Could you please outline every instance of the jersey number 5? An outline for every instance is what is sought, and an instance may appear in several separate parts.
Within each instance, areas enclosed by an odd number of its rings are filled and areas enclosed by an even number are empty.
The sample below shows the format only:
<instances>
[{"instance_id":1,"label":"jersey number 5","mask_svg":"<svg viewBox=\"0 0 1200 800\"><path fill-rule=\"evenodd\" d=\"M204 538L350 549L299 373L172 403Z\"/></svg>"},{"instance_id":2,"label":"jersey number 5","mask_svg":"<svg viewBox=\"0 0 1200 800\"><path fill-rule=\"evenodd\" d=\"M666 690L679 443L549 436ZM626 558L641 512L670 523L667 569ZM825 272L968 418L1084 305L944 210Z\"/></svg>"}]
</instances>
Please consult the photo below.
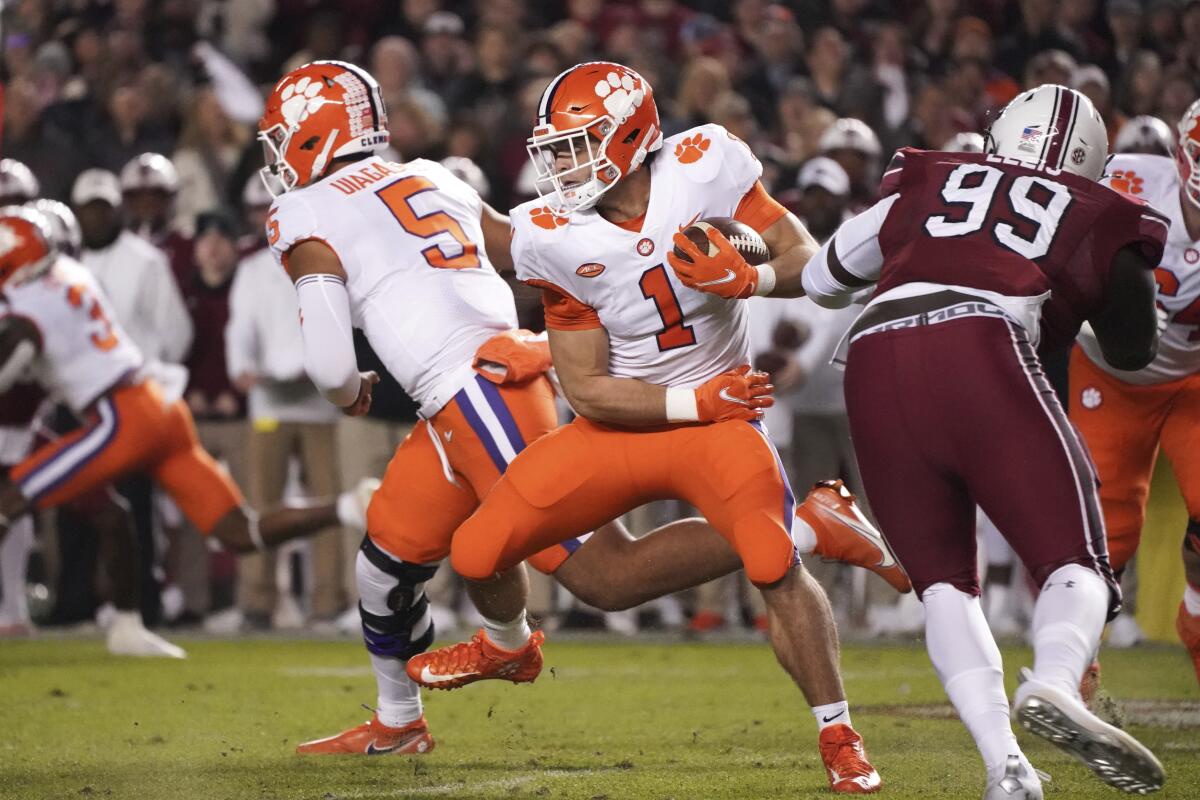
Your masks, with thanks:
<instances>
[{"instance_id":1,"label":"jersey number 5","mask_svg":"<svg viewBox=\"0 0 1200 800\"><path fill-rule=\"evenodd\" d=\"M375 192L389 209L406 232L418 237L426 239L448 235L458 244L457 254L448 242L432 244L421 251L427 262L435 268L452 269L480 268L481 263L477 253L477 246L467 237L458 221L443 211L435 211L419 216L411 204L412 199L422 193L436 190L436 186L426 178L419 176L409 176L398 180Z\"/></svg>"},{"instance_id":2,"label":"jersey number 5","mask_svg":"<svg viewBox=\"0 0 1200 800\"><path fill-rule=\"evenodd\" d=\"M683 313L673 288L670 283L664 266L660 264L643 273L639 285L645 298L653 300L664 327L655 337L660 351L666 351L696 344L696 338L692 327L683 323Z\"/></svg>"},{"instance_id":3,"label":"jersey number 5","mask_svg":"<svg viewBox=\"0 0 1200 800\"><path fill-rule=\"evenodd\" d=\"M995 217L992 227L992 234L997 243L1030 260L1041 258L1049 252L1061 221L1072 202L1070 191L1062 184L1036 176L1019 176L1012 180L1006 191L1008 208L991 214L995 199L1007 176L1001 170L982 164L964 163L955 168L949 175L939 194L949 208L946 213L931 215L923 226L929 235L938 238L960 237L980 231L990 215Z\"/></svg>"}]
</instances>

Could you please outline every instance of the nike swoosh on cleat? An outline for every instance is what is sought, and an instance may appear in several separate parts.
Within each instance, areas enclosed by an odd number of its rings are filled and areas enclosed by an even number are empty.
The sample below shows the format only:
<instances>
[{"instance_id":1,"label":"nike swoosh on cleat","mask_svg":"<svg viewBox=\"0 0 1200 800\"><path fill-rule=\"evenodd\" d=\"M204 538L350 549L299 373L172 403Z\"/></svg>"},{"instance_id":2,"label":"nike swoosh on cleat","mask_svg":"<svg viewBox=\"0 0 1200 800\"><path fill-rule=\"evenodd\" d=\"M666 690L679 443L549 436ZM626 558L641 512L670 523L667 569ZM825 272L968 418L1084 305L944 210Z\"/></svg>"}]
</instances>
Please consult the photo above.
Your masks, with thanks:
<instances>
[{"instance_id":1,"label":"nike swoosh on cleat","mask_svg":"<svg viewBox=\"0 0 1200 800\"><path fill-rule=\"evenodd\" d=\"M373 741L367 745L366 754L371 755L384 754L392 752L402 745L400 742L390 747L377 748L374 741Z\"/></svg>"},{"instance_id":2,"label":"nike swoosh on cleat","mask_svg":"<svg viewBox=\"0 0 1200 800\"><path fill-rule=\"evenodd\" d=\"M837 718L843 715L846 711L842 711L832 716L828 717L823 716L823 722L828 723Z\"/></svg>"},{"instance_id":3,"label":"nike swoosh on cleat","mask_svg":"<svg viewBox=\"0 0 1200 800\"><path fill-rule=\"evenodd\" d=\"M882 545L880 538L873 530L865 526L855 518L844 515L826 506L825 510L832 515L878 547L882 555L880 562L876 566L883 568L888 568L895 565L895 561L887 547Z\"/></svg>"},{"instance_id":4,"label":"nike swoosh on cleat","mask_svg":"<svg viewBox=\"0 0 1200 800\"><path fill-rule=\"evenodd\" d=\"M480 674L476 672L455 673L443 675L437 675L431 672L429 666L424 666L421 672L420 678L423 683L437 683L446 682L462 678L473 677Z\"/></svg>"},{"instance_id":5,"label":"nike swoosh on cleat","mask_svg":"<svg viewBox=\"0 0 1200 800\"><path fill-rule=\"evenodd\" d=\"M730 395L728 391L728 387L722 387L718 394L719 398L729 402L746 406L750 405L748 401Z\"/></svg>"},{"instance_id":6,"label":"nike swoosh on cleat","mask_svg":"<svg viewBox=\"0 0 1200 800\"><path fill-rule=\"evenodd\" d=\"M736 274L733 270L727 269L724 277L715 280L697 283L696 285L700 287L719 285L728 283L736 279Z\"/></svg>"}]
</instances>

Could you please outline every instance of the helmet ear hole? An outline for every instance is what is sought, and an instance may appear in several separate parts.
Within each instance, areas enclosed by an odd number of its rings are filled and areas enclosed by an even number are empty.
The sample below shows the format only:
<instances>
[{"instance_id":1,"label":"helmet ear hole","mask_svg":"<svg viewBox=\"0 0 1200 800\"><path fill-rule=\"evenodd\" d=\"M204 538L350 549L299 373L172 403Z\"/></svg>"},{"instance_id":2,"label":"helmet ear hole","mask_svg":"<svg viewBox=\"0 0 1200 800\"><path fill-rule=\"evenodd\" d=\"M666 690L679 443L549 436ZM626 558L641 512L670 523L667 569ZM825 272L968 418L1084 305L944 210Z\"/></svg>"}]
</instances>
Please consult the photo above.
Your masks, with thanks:
<instances>
[{"instance_id":1,"label":"helmet ear hole","mask_svg":"<svg viewBox=\"0 0 1200 800\"><path fill-rule=\"evenodd\" d=\"M319 136L314 135L309 138L300 145L298 149L305 150L311 150L315 148L320 139Z\"/></svg>"}]
</instances>

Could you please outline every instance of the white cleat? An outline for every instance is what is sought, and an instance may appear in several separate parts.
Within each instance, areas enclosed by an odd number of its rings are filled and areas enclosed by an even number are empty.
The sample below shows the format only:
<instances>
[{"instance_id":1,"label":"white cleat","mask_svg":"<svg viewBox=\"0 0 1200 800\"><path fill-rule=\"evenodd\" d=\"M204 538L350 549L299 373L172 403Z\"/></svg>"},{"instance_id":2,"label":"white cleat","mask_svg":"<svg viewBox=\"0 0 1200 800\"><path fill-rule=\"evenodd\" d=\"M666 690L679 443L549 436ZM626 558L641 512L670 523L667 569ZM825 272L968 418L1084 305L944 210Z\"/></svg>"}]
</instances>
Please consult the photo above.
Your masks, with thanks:
<instances>
[{"instance_id":1,"label":"white cleat","mask_svg":"<svg viewBox=\"0 0 1200 800\"><path fill-rule=\"evenodd\" d=\"M121 656L152 657L182 659L186 658L186 651L145 628L140 616L137 612L123 612L119 611L114 614L113 620L107 632L107 649L111 654Z\"/></svg>"},{"instance_id":2,"label":"white cleat","mask_svg":"<svg viewBox=\"0 0 1200 800\"><path fill-rule=\"evenodd\" d=\"M367 510L374 494L381 484L377 478L364 478L352 489L342 492L339 496L337 502L337 512L340 522L343 526L350 527L365 531L367 527Z\"/></svg>"},{"instance_id":3,"label":"white cleat","mask_svg":"<svg viewBox=\"0 0 1200 800\"><path fill-rule=\"evenodd\" d=\"M989 780L983 796L983 800L1043 800L1043 792L1039 775L1018 755L1012 754L1007 757L1005 769L1002 775L993 780Z\"/></svg>"},{"instance_id":4,"label":"white cleat","mask_svg":"<svg viewBox=\"0 0 1200 800\"><path fill-rule=\"evenodd\" d=\"M1103 782L1127 793L1144 795L1161 789L1165 779L1162 765L1151 751L1127 733L1105 722L1089 711L1078 696L1037 680L1029 669L1022 669L1023 682L1015 691L1012 718L1025 729L1043 738L1081 761Z\"/></svg>"}]
</instances>

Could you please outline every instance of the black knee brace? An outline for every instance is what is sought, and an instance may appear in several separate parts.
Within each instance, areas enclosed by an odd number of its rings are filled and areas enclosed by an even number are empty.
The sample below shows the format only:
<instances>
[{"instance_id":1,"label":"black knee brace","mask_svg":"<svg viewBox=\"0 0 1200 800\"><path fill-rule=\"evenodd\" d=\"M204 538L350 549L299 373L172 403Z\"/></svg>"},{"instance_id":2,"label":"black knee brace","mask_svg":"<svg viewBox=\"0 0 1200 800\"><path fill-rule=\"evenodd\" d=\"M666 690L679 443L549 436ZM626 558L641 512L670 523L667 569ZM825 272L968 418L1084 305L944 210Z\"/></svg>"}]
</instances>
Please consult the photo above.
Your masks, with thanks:
<instances>
[{"instance_id":1,"label":"black knee brace","mask_svg":"<svg viewBox=\"0 0 1200 800\"><path fill-rule=\"evenodd\" d=\"M396 579L397 583L388 593L385 602L391 614L377 615L366 611L360 601L359 608L365 644L369 652L375 655L406 660L426 650L434 640L434 627L431 620L427 627L414 638L413 629L428 613L429 602L421 585L433 578L439 565L422 565L396 561L375 546L369 537L365 537L361 549L368 561L379 570Z\"/></svg>"},{"instance_id":2,"label":"black knee brace","mask_svg":"<svg viewBox=\"0 0 1200 800\"><path fill-rule=\"evenodd\" d=\"M1196 519L1189 519L1185 534L1183 546L1200 557L1200 520Z\"/></svg>"}]
</instances>

